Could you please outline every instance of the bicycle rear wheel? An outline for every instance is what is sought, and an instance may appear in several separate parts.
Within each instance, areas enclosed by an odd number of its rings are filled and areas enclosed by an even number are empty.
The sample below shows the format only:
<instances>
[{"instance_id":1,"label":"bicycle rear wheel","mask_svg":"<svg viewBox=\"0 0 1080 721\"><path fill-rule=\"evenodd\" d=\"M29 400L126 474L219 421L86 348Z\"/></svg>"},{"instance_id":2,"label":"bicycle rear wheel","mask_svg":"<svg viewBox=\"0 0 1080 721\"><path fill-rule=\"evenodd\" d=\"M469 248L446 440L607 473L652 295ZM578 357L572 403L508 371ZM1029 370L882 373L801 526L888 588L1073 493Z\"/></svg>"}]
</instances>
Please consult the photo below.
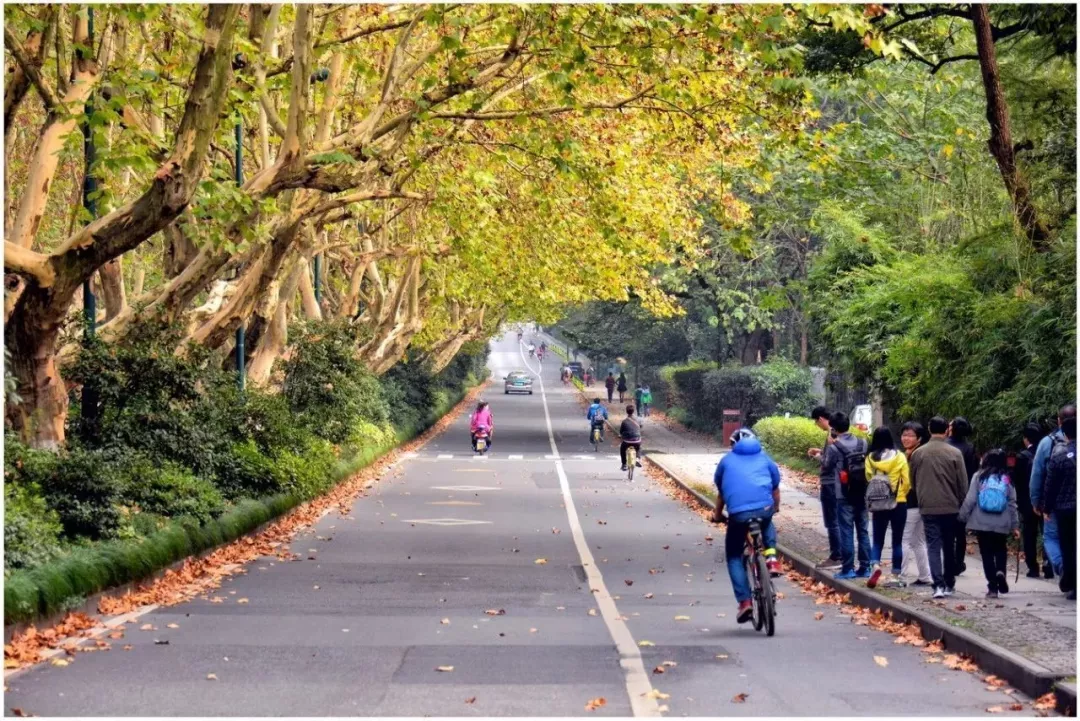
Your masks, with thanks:
<instances>
[{"instance_id":1,"label":"bicycle rear wheel","mask_svg":"<svg viewBox=\"0 0 1080 721\"><path fill-rule=\"evenodd\" d=\"M757 571L757 566L754 561L754 557L744 554L743 561L747 576L750 582L752 595L752 614L751 621L755 631L759 631L763 628L764 622L764 618L761 612L760 600L762 591L760 578Z\"/></svg>"},{"instance_id":2,"label":"bicycle rear wheel","mask_svg":"<svg viewBox=\"0 0 1080 721\"><path fill-rule=\"evenodd\" d=\"M635 467L637 459L637 455L633 448L629 448L627 454L628 480L632 481Z\"/></svg>"},{"instance_id":3,"label":"bicycle rear wheel","mask_svg":"<svg viewBox=\"0 0 1080 721\"><path fill-rule=\"evenodd\" d=\"M763 621L767 636L772 637L775 633L775 617L774 594L770 575L765 558L761 555L756 555L756 561L760 583L760 595L757 601L760 605L758 613Z\"/></svg>"}]
</instances>

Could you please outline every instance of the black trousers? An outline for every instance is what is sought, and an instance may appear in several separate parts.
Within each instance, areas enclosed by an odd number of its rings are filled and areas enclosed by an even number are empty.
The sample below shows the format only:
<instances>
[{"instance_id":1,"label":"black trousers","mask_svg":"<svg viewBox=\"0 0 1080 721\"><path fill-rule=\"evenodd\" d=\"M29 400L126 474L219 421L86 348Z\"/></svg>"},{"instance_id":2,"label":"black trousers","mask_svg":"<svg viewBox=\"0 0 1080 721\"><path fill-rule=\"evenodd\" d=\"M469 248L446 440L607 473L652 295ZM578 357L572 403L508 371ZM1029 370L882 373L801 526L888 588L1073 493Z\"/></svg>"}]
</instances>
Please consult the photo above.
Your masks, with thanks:
<instances>
[{"instance_id":1,"label":"black trousers","mask_svg":"<svg viewBox=\"0 0 1080 721\"><path fill-rule=\"evenodd\" d=\"M977 531L976 534L984 572L988 585L988 591L1003 591L996 574L1000 571L1007 574L1007 543L1008 535L999 533L981 531Z\"/></svg>"},{"instance_id":2,"label":"black trousers","mask_svg":"<svg viewBox=\"0 0 1080 721\"><path fill-rule=\"evenodd\" d=\"M1037 514L1029 507L1020 509L1022 543L1027 567L1031 571L1039 571L1038 556L1038 536L1042 527L1042 518Z\"/></svg>"},{"instance_id":3,"label":"black trousers","mask_svg":"<svg viewBox=\"0 0 1080 721\"><path fill-rule=\"evenodd\" d=\"M1063 572L1058 587L1064 592L1075 591L1077 587L1077 511L1055 511L1062 554Z\"/></svg>"},{"instance_id":4,"label":"black trousers","mask_svg":"<svg viewBox=\"0 0 1080 721\"><path fill-rule=\"evenodd\" d=\"M937 587L953 588L955 584L956 567L955 538L958 514L923 514L924 527L933 585Z\"/></svg>"},{"instance_id":5,"label":"black trousers","mask_svg":"<svg viewBox=\"0 0 1080 721\"><path fill-rule=\"evenodd\" d=\"M967 538L966 526L958 520L955 529L955 567L958 572L965 562Z\"/></svg>"}]
</instances>

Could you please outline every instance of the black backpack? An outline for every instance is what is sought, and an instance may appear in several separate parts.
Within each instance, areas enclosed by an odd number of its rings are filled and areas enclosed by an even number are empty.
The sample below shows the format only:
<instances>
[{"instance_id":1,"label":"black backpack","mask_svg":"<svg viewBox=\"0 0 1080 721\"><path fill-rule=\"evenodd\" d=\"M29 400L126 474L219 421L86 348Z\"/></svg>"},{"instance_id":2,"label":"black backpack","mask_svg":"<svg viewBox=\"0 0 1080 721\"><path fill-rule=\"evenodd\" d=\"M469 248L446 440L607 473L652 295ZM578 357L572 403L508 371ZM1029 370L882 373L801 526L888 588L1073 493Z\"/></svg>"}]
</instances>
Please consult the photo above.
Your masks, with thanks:
<instances>
[{"instance_id":1,"label":"black backpack","mask_svg":"<svg viewBox=\"0 0 1080 721\"><path fill-rule=\"evenodd\" d=\"M865 463L867 447L865 440L857 438L855 449L847 452L839 443L835 444L842 456L842 461L839 473L842 495L852 505L864 505L868 483L865 471Z\"/></svg>"}]
</instances>

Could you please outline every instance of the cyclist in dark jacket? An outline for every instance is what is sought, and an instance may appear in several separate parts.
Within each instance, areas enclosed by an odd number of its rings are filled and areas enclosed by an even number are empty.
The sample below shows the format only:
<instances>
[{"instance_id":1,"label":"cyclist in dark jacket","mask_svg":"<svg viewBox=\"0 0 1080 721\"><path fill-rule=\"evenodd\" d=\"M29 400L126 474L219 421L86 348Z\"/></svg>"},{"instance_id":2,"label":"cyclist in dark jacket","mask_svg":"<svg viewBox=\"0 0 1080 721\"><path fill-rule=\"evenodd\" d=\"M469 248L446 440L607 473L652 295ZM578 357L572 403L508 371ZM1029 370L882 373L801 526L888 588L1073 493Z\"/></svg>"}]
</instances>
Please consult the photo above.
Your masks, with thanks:
<instances>
[{"instance_id":1,"label":"cyclist in dark jacket","mask_svg":"<svg viewBox=\"0 0 1080 721\"><path fill-rule=\"evenodd\" d=\"M621 471L627 471L627 450L630 446L634 446L637 450L640 458L641 434L640 427L634 417L635 410L633 405L626 405L626 417L622 422L620 426L620 436L622 440L620 447L620 454L622 465ZM641 467L640 461L636 461L635 466Z\"/></svg>"}]
</instances>

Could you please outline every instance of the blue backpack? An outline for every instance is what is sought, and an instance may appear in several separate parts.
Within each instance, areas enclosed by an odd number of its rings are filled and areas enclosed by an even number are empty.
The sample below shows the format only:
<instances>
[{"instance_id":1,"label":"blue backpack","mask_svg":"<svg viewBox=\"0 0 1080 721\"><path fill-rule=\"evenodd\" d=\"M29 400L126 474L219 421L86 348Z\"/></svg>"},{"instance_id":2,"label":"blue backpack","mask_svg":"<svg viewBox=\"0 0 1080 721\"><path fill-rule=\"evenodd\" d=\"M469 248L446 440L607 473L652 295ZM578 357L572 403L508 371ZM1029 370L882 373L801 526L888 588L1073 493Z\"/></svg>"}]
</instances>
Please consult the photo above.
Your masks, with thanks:
<instances>
[{"instance_id":1,"label":"blue backpack","mask_svg":"<svg viewBox=\"0 0 1080 721\"><path fill-rule=\"evenodd\" d=\"M994 474L980 480L978 495L978 506L984 512L996 514L1003 513L1008 505L1008 492L1010 481L1008 476Z\"/></svg>"}]
</instances>

